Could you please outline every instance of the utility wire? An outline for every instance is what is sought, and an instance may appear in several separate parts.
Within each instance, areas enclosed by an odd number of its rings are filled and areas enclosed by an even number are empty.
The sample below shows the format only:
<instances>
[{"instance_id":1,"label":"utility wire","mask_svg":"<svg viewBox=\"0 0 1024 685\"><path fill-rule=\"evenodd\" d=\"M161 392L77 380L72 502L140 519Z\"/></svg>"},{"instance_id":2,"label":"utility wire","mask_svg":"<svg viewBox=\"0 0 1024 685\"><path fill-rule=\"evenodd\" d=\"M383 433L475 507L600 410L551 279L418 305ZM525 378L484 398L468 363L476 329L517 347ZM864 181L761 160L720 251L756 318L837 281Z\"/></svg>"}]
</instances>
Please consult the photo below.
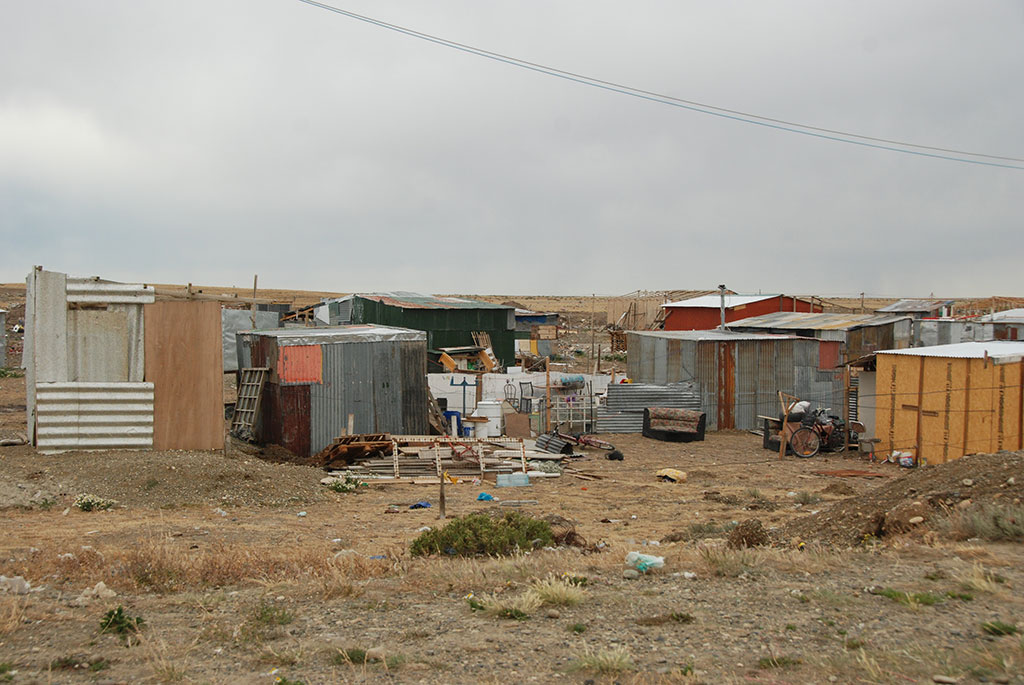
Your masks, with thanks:
<instances>
[{"instance_id":1,"label":"utility wire","mask_svg":"<svg viewBox=\"0 0 1024 685\"><path fill-rule=\"evenodd\" d=\"M595 78L528 61L428 34L312 0L298 0L299 2L406 35L485 58L601 89L709 115L817 138L895 152L963 163L1019 170L1024 170L1024 166L951 156L961 155L1013 162L1024 162L1024 158L994 155L933 146L922 145L852 133L768 117L679 98ZM935 152L924 152L920 150L931 150Z\"/></svg>"}]
</instances>

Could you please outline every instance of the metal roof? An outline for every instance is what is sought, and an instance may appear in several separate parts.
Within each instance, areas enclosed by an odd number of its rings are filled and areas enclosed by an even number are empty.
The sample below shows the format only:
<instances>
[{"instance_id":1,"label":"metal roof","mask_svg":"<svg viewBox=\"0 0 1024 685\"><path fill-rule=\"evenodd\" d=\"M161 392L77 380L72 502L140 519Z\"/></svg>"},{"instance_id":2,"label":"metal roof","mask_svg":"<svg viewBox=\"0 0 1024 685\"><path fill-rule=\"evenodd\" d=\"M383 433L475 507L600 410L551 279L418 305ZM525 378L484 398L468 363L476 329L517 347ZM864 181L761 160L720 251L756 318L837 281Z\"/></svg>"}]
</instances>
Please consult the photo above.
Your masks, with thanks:
<instances>
[{"instance_id":1,"label":"metal roof","mask_svg":"<svg viewBox=\"0 0 1024 685\"><path fill-rule=\"evenodd\" d=\"M879 351L875 354L887 354L911 356L936 357L980 359L987 357L991 358L1024 357L1024 341L996 341L968 342L907 349Z\"/></svg>"},{"instance_id":2,"label":"metal roof","mask_svg":"<svg viewBox=\"0 0 1024 685\"><path fill-rule=\"evenodd\" d=\"M661 307L681 307L720 308L721 302L721 295L716 294L699 296L667 303ZM726 309L781 297L782 294L748 295L725 294Z\"/></svg>"},{"instance_id":3,"label":"metal roof","mask_svg":"<svg viewBox=\"0 0 1024 685\"><path fill-rule=\"evenodd\" d=\"M493 309L510 310L515 308L509 306L480 301L449 297L440 297L404 291L393 291L395 292L359 293L355 296L402 308L425 309Z\"/></svg>"},{"instance_id":4,"label":"metal roof","mask_svg":"<svg viewBox=\"0 0 1024 685\"><path fill-rule=\"evenodd\" d=\"M737 320L726 324L727 328L799 329L804 330L852 330L863 327L885 325L911 318L906 316L867 314L781 312L773 312L768 314Z\"/></svg>"},{"instance_id":5,"label":"metal roof","mask_svg":"<svg viewBox=\"0 0 1024 685\"><path fill-rule=\"evenodd\" d=\"M953 304L955 300L941 299L903 299L894 303L878 309L874 311L881 313L908 313L929 312L940 308L944 306L949 306Z\"/></svg>"},{"instance_id":6,"label":"metal roof","mask_svg":"<svg viewBox=\"0 0 1024 685\"><path fill-rule=\"evenodd\" d=\"M319 345L337 343L393 341L426 341L426 333L422 331L371 324L311 328L307 327L286 328L251 331L241 331L237 333L238 337L245 338L252 336L271 337L276 339L279 346L309 345Z\"/></svg>"},{"instance_id":7,"label":"metal roof","mask_svg":"<svg viewBox=\"0 0 1024 685\"><path fill-rule=\"evenodd\" d=\"M985 323L1024 323L1024 308L1016 308L1002 311L979 317L974 321Z\"/></svg>"},{"instance_id":8,"label":"metal roof","mask_svg":"<svg viewBox=\"0 0 1024 685\"><path fill-rule=\"evenodd\" d=\"M810 340L798 336L769 334L765 333L745 333L727 330L712 329L710 330L673 331L628 331L627 334L650 337L679 340L698 341L732 341L755 340L778 340L791 339Z\"/></svg>"}]
</instances>

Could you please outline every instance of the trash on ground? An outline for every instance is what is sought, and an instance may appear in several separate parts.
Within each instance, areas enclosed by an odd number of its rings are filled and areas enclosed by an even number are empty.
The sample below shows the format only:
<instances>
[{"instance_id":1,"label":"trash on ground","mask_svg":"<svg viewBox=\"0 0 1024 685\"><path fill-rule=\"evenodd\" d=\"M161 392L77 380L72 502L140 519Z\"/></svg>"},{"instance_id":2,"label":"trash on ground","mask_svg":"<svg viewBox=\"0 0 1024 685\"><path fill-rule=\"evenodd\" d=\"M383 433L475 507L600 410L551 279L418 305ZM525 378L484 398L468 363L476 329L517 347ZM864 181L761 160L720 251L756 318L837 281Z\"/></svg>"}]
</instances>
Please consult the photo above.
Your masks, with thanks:
<instances>
[{"instance_id":1,"label":"trash on ground","mask_svg":"<svg viewBox=\"0 0 1024 685\"><path fill-rule=\"evenodd\" d=\"M687 473L678 469L670 468L664 468L656 472L656 476L663 481L676 482L686 482L687 478Z\"/></svg>"},{"instance_id":2,"label":"trash on ground","mask_svg":"<svg viewBox=\"0 0 1024 685\"><path fill-rule=\"evenodd\" d=\"M645 554L634 551L628 553L625 559L625 563L640 572L645 573L650 569L655 568L662 568L664 565L664 558L657 556Z\"/></svg>"}]
</instances>

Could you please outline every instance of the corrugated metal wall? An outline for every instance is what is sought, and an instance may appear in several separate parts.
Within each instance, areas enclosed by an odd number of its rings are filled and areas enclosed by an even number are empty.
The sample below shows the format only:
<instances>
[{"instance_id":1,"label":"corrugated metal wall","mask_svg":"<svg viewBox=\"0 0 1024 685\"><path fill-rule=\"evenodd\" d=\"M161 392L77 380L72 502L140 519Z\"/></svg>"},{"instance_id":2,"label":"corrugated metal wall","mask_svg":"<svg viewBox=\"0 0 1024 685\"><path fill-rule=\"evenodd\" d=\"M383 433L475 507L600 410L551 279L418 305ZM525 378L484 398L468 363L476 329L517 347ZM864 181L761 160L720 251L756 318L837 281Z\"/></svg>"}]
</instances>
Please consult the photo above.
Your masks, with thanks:
<instances>
[{"instance_id":1,"label":"corrugated metal wall","mask_svg":"<svg viewBox=\"0 0 1024 685\"><path fill-rule=\"evenodd\" d=\"M285 380L279 377L278 358L284 364L294 350L315 346L278 346L276 337L241 332L238 336L239 362L268 366L272 369L263 416L263 436L266 441L278 443L301 456L316 454L347 429L349 413L353 416L353 430L358 433L426 434L429 429L427 414L426 342L389 340L340 342L316 345L321 363L320 382Z\"/></svg>"},{"instance_id":2,"label":"corrugated metal wall","mask_svg":"<svg viewBox=\"0 0 1024 685\"><path fill-rule=\"evenodd\" d=\"M153 447L154 387L152 383L66 383L40 383L36 385L36 444L42 452L51 452L72 450L135 449L147 449Z\"/></svg>"},{"instance_id":3,"label":"corrugated metal wall","mask_svg":"<svg viewBox=\"0 0 1024 685\"><path fill-rule=\"evenodd\" d=\"M760 427L757 415L774 415L779 413L778 390L812 401L812 405L840 409L843 401L842 371L818 369L819 341L811 339L745 340L720 341L675 339L630 332L628 343L628 373L633 382L659 384L694 380L700 394L702 411L707 413L707 430L718 430L720 417L731 418L734 428L746 430ZM732 368L731 382L723 386L721 373ZM732 394L729 407L720 407L720 401L729 401L730 385Z\"/></svg>"}]
</instances>

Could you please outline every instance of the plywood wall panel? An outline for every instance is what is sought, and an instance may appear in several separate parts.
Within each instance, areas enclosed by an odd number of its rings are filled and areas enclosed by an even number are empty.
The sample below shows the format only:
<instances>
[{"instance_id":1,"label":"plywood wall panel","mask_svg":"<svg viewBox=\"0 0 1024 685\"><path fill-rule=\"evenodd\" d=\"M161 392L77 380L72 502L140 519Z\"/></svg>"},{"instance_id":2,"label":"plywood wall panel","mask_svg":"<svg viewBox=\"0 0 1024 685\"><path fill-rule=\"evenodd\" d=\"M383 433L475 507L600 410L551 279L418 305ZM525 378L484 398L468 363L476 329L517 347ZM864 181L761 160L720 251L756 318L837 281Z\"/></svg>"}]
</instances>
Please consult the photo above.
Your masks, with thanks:
<instances>
[{"instance_id":1,"label":"plywood wall panel","mask_svg":"<svg viewBox=\"0 0 1024 685\"><path fill-rule=\"evenodd\" d=\"M220 305L215 302L157 302L144 307L146 381L154 383L154 448L158 450L183 449L205 450L223 448L224 440L222 358Z\"/></svg>"}]
</instances>

